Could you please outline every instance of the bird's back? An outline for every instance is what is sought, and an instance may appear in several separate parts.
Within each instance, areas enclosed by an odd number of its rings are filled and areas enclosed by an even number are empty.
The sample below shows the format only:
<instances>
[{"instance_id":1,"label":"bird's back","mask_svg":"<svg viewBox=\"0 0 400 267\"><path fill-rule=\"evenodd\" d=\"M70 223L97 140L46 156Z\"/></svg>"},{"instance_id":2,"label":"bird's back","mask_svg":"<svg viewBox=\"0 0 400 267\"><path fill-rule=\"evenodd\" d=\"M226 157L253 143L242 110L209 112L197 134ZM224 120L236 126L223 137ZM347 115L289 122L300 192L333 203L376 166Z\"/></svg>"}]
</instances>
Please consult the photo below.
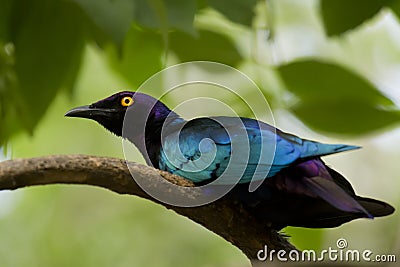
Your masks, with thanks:
<instances>
[{"instance_id":1,"label":"bird's back","mask_svg":"<svg viewBox=\"0 0 400 267\"><path fill-rule=\"evenodd\" d=\"M180 175L194 182L201 183L219 177L229 165L231 173L242 174L240 183L249 183L253 178L257 180L272 177L284 169L299 161L358 148L353 146L324 144L299 138L299 137L285 133L265 123L253 119L229 117L211 117L209 118L199 118L187 122L181 130L172 133L164 138L160 154L159 165L161 169ZM237 181L237 174L231 181ZM229 176L225 182L229 183Z\"/></svg>"}]
</instances>

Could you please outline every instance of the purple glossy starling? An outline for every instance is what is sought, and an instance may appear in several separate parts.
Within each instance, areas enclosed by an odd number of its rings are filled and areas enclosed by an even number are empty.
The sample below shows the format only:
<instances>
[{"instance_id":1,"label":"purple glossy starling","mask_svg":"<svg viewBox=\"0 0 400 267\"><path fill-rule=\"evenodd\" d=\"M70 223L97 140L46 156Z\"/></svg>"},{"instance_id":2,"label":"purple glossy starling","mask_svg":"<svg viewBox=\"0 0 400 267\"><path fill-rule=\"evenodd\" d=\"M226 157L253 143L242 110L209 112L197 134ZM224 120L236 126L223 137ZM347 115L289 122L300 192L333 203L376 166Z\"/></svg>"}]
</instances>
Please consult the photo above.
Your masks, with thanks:
<instances>
[{"instance_id":1,"label":"purple glossy starling","mask_svg":"<svg viewBox=\"0 0 400 267\"><path fill-rule=\"evenodd\" d=\"M124 91L87 106L77 107L67 112L65 116L87 118L96 121L114 134L126 138L138 147L148 164L154 167L183 177L199 185L214 181L224 173L228 167L233 169L244 170L234 177L235 183L239 174L241 177L237 184L225 197L239 202L254 216L278 229L288 226L294 226L314 228L335 227L358 218L369 218L385 216L394 213L394 208L387 203L373 199L357 196L349 182L340 174L329 167L321 160L321 156L352 150L360 147L338 144L325 144L308 140L286 133L267 124L250 118L214 117L204 117L186 121L160 101L146 94ZM201 140L213 140L214 156L207 166L195 172L192 168L204 158L209 159L206 155L208 149L201 149ZM244 167L242 162L234 162L229 165L232 155L240 152L242 143L247 145L242 148L250 150ZM254 192L249 192L248 186L253 177L262 177L262 184ZM263 162L260 158L263 152L271 151L275 150L271 161ZM124 123L125 114L129 108L136 119ZM172 157L178 149L184 157ZM232 145L234 141L238 144L235 152ZM162 127L167 129L162 137ZM168 138L178 134L179 138Z\"/></svg>"}]
</instances>

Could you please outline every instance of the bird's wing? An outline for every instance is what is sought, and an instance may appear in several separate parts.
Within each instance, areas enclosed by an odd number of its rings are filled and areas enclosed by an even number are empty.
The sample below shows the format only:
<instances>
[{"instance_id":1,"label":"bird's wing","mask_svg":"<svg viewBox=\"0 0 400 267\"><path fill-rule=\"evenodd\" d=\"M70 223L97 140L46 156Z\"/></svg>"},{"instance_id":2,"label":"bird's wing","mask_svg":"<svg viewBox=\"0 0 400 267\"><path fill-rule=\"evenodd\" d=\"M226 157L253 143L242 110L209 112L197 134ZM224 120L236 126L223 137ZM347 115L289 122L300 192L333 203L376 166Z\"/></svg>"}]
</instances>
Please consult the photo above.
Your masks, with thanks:
<instances>
[{"instance_id":1,"label":"bird's wing","mask_svg":"<svg viewBox=\"0 0 400 267\"><path fill-rule=\"evenodd\" d=\"M184 177L194 182L202 182L219 177L226 170L226 183L235 183L240 178L240 183L246 183L254 179L262 179L276 175L281 170L302 159L312 158L353 149L358 147L343 145L330 145L302 139L296 136L285 133L267 124L252 119L228 117L213 117L211 118L200 118L192 120L185 124L181 131L167 136L163 141L159 162L160 168Z\"/></svg>"},{"instance_id":2,"label":"bird's wing","mask_svg":"<svg viewBox=\"0 0 400 267\"><path fill-rule=\"evenodd\" d=\"M195 119L186 123L184 127L179 131L168 134L162 141L162 145L160 153L159 168L184 177L194 182L198 183L218 177L226 167L229 161L231 152L231 142L228 135L222 126L211 119L202 118L200 119Z\"/></svg>"}]
</instances>

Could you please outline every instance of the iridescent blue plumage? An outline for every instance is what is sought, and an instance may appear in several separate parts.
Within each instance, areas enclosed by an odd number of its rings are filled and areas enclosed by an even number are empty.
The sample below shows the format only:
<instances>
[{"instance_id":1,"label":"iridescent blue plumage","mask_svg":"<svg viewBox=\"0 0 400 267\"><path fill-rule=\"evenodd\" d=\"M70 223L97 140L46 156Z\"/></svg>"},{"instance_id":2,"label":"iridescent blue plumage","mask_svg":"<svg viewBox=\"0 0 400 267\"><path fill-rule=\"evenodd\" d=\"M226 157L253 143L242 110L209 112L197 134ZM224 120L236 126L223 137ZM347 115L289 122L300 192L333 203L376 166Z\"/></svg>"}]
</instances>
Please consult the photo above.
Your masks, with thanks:
<instances>
[{"instance_id":1,"label":"iridescent blue plumage","mask_svg":"<svg viewBox=\"0 0 400 267\"><path fill-rule=\"evenodd\" d=\"M201 118L190 121L182 130L178 138L166 138L162 145L159 162L160 168L184 177L194 182L200 183L219 176L224 172L231 158L232 149L231 145L233 140L238 142L238 150L249 148L249 159L244 161L247 168L244 174L241 178L240 183L247 183L251 181L254 175L264 178L273 177L280 171L294 163L309 158L317 157L359 148L360 147L338 144L324 144L317 142L302 139L296 136L285 133L265 123L247 118L240 118L239 122L237 118L221 117L212 117L208 118ZM199 172L194 172L198 167L193 165L193 160L201 158L200 143L204 138L208 138L216 144L216 154L214 159L208 167ZM262 149L266 153L274 153L272 162L259 161ZM167 154L176 155L181 152L184 156L180 161L175 157L168 157ZM229 135L224 127L228 127L233 134ZM235 165L234 168L242 168L245 166L239 166ZM249 143L239 141L248 139ZM255 173L258 166L257 173Z\"/></svg>"},{"instance_id":2,"label":"iridescent blue plumage","mask_svg":"<svg viewBox=\"0 0 400 267\"><path fill-rule=\"evenodd\" d=\"M336 144L325 144L304 139L281 131L268 124L250 118L217 117L199 118L187 121L171 110L161 102L146 94L135 92L120 92L89 106L79 107L67 112L67 116L93 119L112 132L129 140L136 145L150 166L179 175L200 185L216 180L221 184L232 184L236 185L226 197L239 202L254 216L278 229L288 225L307 227L334 227L357 218L365 217L369 218L390 215L395 210L389 204L376 200L357 196L349 182L341 175L327 166L320 157L359 148L355 146ZM253 193L248 190L251 181L260 182L259 186ZM133 117L125 116L130 113Z\"/></svg>"}]
</instances>

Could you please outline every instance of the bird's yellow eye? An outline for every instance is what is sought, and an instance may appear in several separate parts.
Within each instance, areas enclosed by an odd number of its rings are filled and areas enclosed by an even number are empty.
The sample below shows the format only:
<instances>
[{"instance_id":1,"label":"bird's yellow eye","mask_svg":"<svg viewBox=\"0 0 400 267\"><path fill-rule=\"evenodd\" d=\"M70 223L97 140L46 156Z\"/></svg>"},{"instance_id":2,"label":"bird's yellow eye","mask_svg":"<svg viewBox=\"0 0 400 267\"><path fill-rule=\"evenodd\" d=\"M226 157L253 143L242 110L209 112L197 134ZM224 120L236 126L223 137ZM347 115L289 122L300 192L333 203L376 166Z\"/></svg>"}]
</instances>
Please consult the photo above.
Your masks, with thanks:
<instances>
[{"instance_id":1,"label":"bird's yellow eye","mask_svg":"<svg viewBox=\"0 0 400 267\"><path fill-rule=\"evenodd\" d=\"M121 100L121 105L125 107L127 107L131 106L134 102L133 98L128 96L127 97L123 97Z\"/></svg>"}]
</instances>

